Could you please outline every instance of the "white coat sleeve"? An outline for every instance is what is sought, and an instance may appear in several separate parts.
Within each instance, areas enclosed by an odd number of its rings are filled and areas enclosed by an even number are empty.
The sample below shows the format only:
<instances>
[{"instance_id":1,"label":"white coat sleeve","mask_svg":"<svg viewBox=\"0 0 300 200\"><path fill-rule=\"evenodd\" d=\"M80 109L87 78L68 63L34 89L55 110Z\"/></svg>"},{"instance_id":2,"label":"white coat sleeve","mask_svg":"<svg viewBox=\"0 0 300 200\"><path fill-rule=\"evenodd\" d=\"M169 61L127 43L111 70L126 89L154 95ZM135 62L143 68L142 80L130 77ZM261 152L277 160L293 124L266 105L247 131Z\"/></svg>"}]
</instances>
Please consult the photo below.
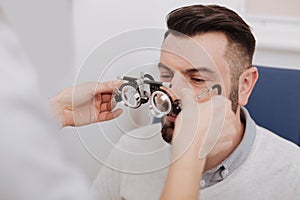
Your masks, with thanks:
<instances>
[{"instance_id":1,"label":"white coat sleeve","mask_svg":"<svg viewBox=\"0 0 300 200\"><path fill-rule=\"evenodd\" d=\"M55 129L51 117L46 113L45 108L42 104L42 100L38 93L37 78L34 71L23 52L14 34L0 20L0 129L0 200L45 200L86 200L90 199L89 187L86 178L80 173L78 169L65 161L59 142L57 129Z\"/></svg>"}]
</instances>

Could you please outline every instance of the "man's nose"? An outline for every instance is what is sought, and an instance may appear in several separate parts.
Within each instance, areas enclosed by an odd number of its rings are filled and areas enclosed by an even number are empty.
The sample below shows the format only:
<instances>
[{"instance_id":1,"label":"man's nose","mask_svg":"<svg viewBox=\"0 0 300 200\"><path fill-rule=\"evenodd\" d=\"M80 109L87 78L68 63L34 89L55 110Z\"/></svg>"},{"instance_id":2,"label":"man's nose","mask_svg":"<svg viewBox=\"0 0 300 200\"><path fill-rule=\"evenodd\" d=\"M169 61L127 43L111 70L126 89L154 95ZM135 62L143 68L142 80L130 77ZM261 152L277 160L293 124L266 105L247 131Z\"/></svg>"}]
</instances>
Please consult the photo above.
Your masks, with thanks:
<instances>
[{"instance_id":1,"label":"man's nose","mask_svg":"<svg viewBox=\"0 0 300 200\"><path fill-rule=\"evenodd\" d=\"M177 99L181 99L181 92L182 88L184 88L189 87L187 81L182 75L178 73L174 73L174 75L171 82L172 86L171 87L171 94L170 94L173 100Z\"/></svg>"}]
</instances>

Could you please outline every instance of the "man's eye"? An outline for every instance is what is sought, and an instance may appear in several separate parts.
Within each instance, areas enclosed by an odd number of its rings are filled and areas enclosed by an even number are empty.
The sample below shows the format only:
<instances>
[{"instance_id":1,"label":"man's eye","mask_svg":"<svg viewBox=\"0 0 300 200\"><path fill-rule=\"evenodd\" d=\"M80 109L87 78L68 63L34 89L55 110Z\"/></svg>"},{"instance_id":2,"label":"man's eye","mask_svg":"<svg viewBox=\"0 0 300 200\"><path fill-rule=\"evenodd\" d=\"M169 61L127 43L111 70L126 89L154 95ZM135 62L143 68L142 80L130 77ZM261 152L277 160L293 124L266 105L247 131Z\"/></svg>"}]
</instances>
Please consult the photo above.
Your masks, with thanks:
<instances>
[{"instance_id":1,"label":"man's eye","mask_svg":"<svg viewBox=\"0 0 300 200\"><path fill-rule=\"evenodd\" d=\"M192 81L196 83L200 83L205 82L205 80L200 78L191 78Z\"/></svg>"}]
</instances>

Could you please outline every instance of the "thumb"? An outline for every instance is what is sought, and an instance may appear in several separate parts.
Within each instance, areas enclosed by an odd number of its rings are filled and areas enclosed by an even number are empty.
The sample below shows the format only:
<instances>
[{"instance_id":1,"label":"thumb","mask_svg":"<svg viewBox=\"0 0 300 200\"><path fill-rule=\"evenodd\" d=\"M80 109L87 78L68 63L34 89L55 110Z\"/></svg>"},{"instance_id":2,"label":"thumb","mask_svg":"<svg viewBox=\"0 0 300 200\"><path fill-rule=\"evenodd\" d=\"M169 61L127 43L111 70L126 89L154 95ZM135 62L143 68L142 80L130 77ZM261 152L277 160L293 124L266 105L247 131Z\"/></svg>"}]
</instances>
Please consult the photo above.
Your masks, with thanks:
<instances>
[{"instance_id":1,"label":"thumb","mask_svg":"<svg viewBox=\"0 0 300 200\"><path fill-rule=\"evenodd\" d=\"M211 117L210 121L210 125L208 129L207 137L205 138L205 142L199 153L199 158L202 159L206 157L212 150L221 136L221 135L223 131L225 122L226 114L226 98L222 96L214 96L211 101L212 101Z\"/></svg>"},{"instance_id":2,"label":"thumb","mask_svg":"<svg viewBox=\"0 0 300 200\"><path fill-rule=\"evenodd\" d=\"M195 97L193 91L189 88L183 88L181 91L181 98L183 110L185 110L185 112L187 112L195 109L195 106L197 106L197 101L196 103Z\"/></svg>"}]
</instances>

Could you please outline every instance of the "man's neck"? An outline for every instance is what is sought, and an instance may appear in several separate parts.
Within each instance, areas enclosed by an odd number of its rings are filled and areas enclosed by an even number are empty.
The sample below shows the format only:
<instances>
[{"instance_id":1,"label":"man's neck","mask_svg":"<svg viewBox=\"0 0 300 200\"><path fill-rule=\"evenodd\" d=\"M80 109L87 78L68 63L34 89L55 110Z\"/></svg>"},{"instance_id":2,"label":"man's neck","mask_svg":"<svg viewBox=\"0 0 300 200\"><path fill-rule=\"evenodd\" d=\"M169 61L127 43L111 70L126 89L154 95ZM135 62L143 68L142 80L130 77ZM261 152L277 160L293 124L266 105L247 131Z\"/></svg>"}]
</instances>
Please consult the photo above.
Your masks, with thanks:
<instances>
[{"instance_id":1,"label":"man's neck","mask_svg":"<svg viewBox=\"0 0 300 200\"><path fill-rule=\"evenodd\" d=\"M232 133L224 133L226 134L230 134L230 141L226 144L231 144L222 146L222 144L217 143L215 148L218 148L219 148L218 153L213 153L214 150L211 151L213 152L209 154L206 160L205 169L204 167L204 172L214 168L215 167L221 164L226 158L230 156L240 143L242 140L244 134L245 128L245 123L243 113L241 116L240 110L239 108L236 114L238 116L236 122L237 123L233 123L234 128ZM217 147L217 145L221 145L219 146ZM223 137L225 136L226 137L224 134Z\"/></svg>"}]
</instances>

